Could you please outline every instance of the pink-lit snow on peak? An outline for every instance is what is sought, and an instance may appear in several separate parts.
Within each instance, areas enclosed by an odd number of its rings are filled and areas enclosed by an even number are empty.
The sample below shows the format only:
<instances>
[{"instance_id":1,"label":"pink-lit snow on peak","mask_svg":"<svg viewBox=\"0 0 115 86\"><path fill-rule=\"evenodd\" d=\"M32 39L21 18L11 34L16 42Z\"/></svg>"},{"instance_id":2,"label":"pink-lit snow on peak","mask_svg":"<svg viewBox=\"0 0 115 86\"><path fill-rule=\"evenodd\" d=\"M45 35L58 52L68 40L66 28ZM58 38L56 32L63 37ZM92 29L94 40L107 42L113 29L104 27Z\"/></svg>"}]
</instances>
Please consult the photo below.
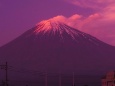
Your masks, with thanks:
<instances>
[{"instance_id":1,"label":"pink-lit snow on peak","mask_svg":"<svg viewBox=\"0 0 115 86\"><path fill-rule=\"evenodd\" d=\"M85 36L85 34L84 33L77 30L73 28L72 28L60 21L58 20L60 19L57 19L61 17L53 17L55 18L50 18L52 19L42 21L36 25L36 29L34 30L34 34L36 34L36 35L40 33L41 31L44 35L46 33L50 33L51 31L52 35L55 35L57 32L59 36L60 35L61 38L63 38L63 34L65 33L69 35L72 39L73 39L77 38L75 37L80 35Z\"/></svg>"},{"instance_id":2,"label":"pink-lit snow on peak","mask_svg":"<svg viewBox=\"0 0 115 86\"><path fill-rule=\"evenodd\" d=\"M57 30L58 30L60 25L63 24L63 23L57 20L57 17L56 17L46 20L41 21L41 22L36 25L37 27L35 31L37 33L42 32L40 31L44 32L42 31L46 32L50 30L56 31Z\"/></svg>"}]
</instances>

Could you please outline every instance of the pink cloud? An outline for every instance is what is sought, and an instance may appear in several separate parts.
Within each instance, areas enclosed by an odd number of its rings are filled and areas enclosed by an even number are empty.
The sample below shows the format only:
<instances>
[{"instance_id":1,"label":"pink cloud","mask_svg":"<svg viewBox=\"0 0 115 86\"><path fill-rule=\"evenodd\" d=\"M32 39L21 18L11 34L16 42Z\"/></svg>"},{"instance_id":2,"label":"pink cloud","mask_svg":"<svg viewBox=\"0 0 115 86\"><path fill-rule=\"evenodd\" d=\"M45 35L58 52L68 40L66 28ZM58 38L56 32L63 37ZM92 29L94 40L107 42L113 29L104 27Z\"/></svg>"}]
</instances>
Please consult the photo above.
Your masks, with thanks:
<instances>
[{"instance_id":1,"label":"pink cloud","mask_svg":"<svg viewBox=\"0 0 115 86\"><path fill-rule=\"evenodd\" d=\"M107 43L113 45L115 45L115 32L114 27L115 29L115 25L113 21L114 20L115 22L115 18L113 19L108 18L110 17L105 17L106 15L105 16L103 15L107 13L96 13L91 15L90 15L87 17L85 17L82 15L75 14L69 17L66 17L61 15L53 18L54 19L66 23L66 24L79 30L90 34Z\"/></svg>"},{"instance_id":2,"label":"pink cloud","mask_svg":"<svg viewBox=\"0 0 115 86\"><path fill-rule=\"evenodd\" d=\"M64 22L66 21L66 17L65 17L61 15L54 17L53 20Z\"/></svg>"},{"instance_id":3,"label":"pink cloud","mask_svg":"<svg viewBox=\"0 0 115 86\"><path fill-rule=\"evenodd\" d=\"M92 8L90 9L95 10L96 13L92 14L91 14L87 17L82 16L84 15L79 15L81 16L77 19L71 19L71 17L67 19L69 20L65 22L65 23L82 31L90 34L100 39L100 40L104 40L103 41L113 45L115 45L115 23L114 25L115 19L115 0L65 0L77 6L84 8Z\"/></svg>"},{"instance_id":4,"label":"pink cloud","mask_svg":"<svg viewBox=\"0 0 115 86\"><path fill-rule=\"evenodd\" d=\"M69 2L73 4L81 7L90 8L97 9L101 9L107 6L107 5L112 3L115 2L114 0L66 0Z\"/></svg>"}]
</instances>

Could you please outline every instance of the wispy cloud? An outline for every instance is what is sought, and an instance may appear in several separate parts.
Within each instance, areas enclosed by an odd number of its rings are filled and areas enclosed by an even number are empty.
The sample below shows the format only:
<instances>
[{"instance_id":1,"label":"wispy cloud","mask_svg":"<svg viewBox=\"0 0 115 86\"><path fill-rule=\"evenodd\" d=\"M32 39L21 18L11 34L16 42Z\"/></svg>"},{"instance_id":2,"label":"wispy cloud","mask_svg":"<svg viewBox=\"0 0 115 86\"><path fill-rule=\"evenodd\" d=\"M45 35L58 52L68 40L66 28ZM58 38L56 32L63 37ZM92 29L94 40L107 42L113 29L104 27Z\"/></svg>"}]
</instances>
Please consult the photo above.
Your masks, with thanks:
<instances>
[{"instance_id":1,"label":"wispy cloud","mask_svg":"<svg viewBox=\"0 0 115 86\"><path fill-rule=\"evenodd\" d=\"M87 8L85 7L90 8L97 9L97 8L101 9L105 7L109 4L113 4L111 3L115 2L114 0L66 0L69 2L73 4L81 7L83 7Z\"/></svg>"},{"instance_id":2,"label":"wispy cloud","mask_svg":"<svg viewBox=\"0 0 115 86\"><path fill-rule=\"evenodd\" d=\"M90 34L96 37L105 42L110 44L115 45L115 23L114 25L115 19L112 18L112 19L109 17L103 16L102 14L96 13L91 15L90 15L87 17L85 17L81 15L75 14L69 17L61 16L63 15L55 17L54 16L55 20L56 20L66 23L66 24L79 30Z\"/></svg>"},{"instance_id":3,"label":"wispy cloud","mask_svg":"<svg viewBox=\"0 0 115 86\"><path fill-rule=\"evenodd\" d=\"M95 36L104 41L110 44L115 45L115 23L114 25L115 19L115 0L65 0L72 4L83 8L89 8L96 11L95 12L94 14L90 14L88 17L84 17L86 16L76 14L68 18L67 18L65 23L80 30L88 33Z\"/></svg>"}]
</instances>

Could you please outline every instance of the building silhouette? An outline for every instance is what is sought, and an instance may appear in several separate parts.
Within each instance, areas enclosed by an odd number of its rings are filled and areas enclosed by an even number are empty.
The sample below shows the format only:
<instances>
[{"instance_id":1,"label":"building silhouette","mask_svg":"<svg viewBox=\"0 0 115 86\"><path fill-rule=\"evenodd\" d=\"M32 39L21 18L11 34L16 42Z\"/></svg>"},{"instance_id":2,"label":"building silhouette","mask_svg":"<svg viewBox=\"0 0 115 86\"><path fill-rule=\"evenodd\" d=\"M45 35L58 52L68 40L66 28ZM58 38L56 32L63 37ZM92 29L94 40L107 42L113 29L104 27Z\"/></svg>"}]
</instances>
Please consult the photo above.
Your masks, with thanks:
<instances>
[{"instance_id":1,"label":"building silhouette","mask_svg":"<svg viewBox=\"0 0 115 86\"><path fill-rule=\"evenodd\" d=\"M115 71L111 71L107 73L102 79L102 86L115 86Z\"/></svg>"}]
</instances>

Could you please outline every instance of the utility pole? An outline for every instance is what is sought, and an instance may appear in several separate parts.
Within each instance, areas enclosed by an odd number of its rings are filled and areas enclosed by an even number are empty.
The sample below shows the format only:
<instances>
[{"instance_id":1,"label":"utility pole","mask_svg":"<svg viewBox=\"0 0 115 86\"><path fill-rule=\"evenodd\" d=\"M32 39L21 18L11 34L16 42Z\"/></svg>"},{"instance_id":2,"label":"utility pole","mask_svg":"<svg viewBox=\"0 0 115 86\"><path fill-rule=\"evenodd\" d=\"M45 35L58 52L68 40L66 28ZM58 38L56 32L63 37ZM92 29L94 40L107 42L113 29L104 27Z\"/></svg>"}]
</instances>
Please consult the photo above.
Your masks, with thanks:
<instances>
[{"instance_id":1,"label":"utility pole","mask_svg":"<svg viewBox=\"0 0 115 86\"><path fill-rule=\"evenodd\" d=\"M59 86L62 86L62 82L61 73L59 73Z\"/></svg>"},{"instance_id":2,"label":"utility pole","mask_svg":"<svg viewBox=\"0 0 115 86\"><path fill-rule=\"evenodd\" d=\"M8 65L6 61L6 70L5 68L6 72L6 86L8 86Z\"/></svg>"},{"instance_id":3,"label":"utility pole","mask_svg":"<svg viewBox=\"0 0 115 86\"><path fill-rule=\"evenodd\" d=\"M48 86L48 80L47 76L47 72L46 70L45 79L45 86Z\"/></svg>"},{"instance_id":4,"label":"utility pole","mask_svg":"<svg viewBox=\"0 0 115 86\"><path fill-rule=\"evenodd\" d=\"M0 65L1 69L4 69L5 71L5 76L6 74L5 79L5 86L8 86L8 64L7 61L5 65Z\"/></svg>"},{"instance_id":5,"label":"utility pole","mask_svg":"<svg viewBox=\"0 0 115 86\"><path fill-rule=\"evenodd\" d=\"M75 82L74 71L73 74L73 86L75 86Z\"/></svg>"}]
</instances>

